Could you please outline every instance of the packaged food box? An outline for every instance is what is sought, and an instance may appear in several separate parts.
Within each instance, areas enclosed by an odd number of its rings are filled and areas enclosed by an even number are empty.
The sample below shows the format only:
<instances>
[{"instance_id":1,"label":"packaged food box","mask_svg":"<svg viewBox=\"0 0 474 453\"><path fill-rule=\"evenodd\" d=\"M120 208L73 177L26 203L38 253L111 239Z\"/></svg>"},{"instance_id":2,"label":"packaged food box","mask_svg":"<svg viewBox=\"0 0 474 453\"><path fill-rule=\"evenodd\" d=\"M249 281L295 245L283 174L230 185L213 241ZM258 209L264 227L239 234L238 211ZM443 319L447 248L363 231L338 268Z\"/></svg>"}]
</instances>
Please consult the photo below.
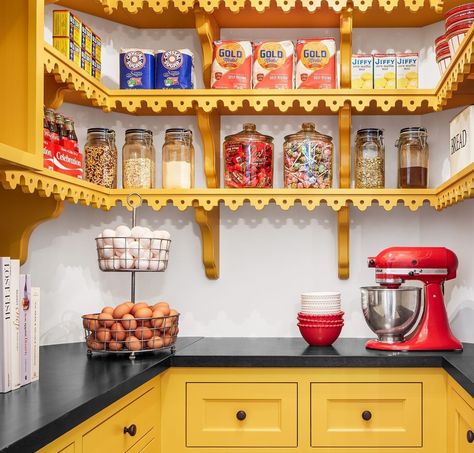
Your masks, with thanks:
<instances>
[{"instance_id":1,"label":"packaged food box","mask_svg":"<svg viewBox=\"0 0 474 453\"><path fill-rule=\"evenodd\" d=\"M294 85L294 61L295 49L292 41L265 41L254 43L253 62L253 88L293 89Z\"/></svg>"},{"instance_id":2,"label":"packaged food box","mask_svg":"<svg viewBox=\"0 0 474 453\"><path fill-rule=\"evenodd\" d=\"M385 54L374 54L374 89L396 89L396 54L389 53Z\"/></svg>"},{"instance_id":3,"label":"packaged food box","mask_svg":"<svg viewBox=\"0 0 474 453\"><path fill-rule=\"evenodd\" d=\"M302 88L325 89L336 88L336 42L334 38L317 38L313 39L303 39L297 41L296 50L297 57L296 70L296 88Z\"/></svg>"},{"instance_id":4,"label":"packaged food box","mask_svg":"<svg viewBox=\"0 0 474 453\"><path fill-rule=\"evenodd\" d=\"M144 49L121 49L120 54L120 89L153 89L155 86L154 82L155 72L155 66L154 53L152 50Z\"/></svg>"},{"instance_id":5,"label":"packaged food box","mask_svg":"<svg viewBox=\"0 0 474 453\"><path fill-rule=\"evenodd\" d=\"M101 63L101 38L97 35L94 33L92 33L92 56L100 65Z\"/></svg>"},{"instance_id":6,"label":"packaged food box","mask_svg":"<svg viewBox=\"0 0 474 453\"><path fill-rule=\"evenodd\" d=\"M92 41L93 33L90 27L89 28L86 24L82 23L81 34L81 47L88 55L92 56Z\"/></svg>"},{"instance_id":7,"label":"packaged food box","mask_svg":"<svg viewBox=\"0 0 474 453\"><path fill-rule=\"evenodd\" d=\"M53 47L66 56L70 60L79 66L81 65L81 50L79 46L75 42L69 38L65 37L53 37Z\"/></svg>"},{"instance_id":8,"label":"packaged food box","mask_svg":"<svg viewBox=\"0 0 474 453\"><path fill-rule=\"evenodd\" d=\"M58 144L54 150L54 170L60 173L76 177L82 180L83 174L83 157L81 153L68 149L65 147Z\"/></svg>"},{"instance_id":9,"label":"packaged food box","mask_svg":"<svg viewBox=\"0 0 474 453\"><path fill-rule=\"evenodd\" d=\"M81 50L81 68L85 70L89 75L92 75L92 58L85 50Z\"/></svg>"},{"instance_id":10,"label":"packaged food box","mask_svg":"<svg viewBox=\"0 0 474 453\"><path fill-rule=\"evenodd\" d=\"M82 23L80 19L68 10L53 10L53 37L65 37L69 38L79 47L81 47L81 41Z\"/></svg>"},{"instance_id":11,"label":"packaged food box","mask_svg":"<svg viewBox=\"0 0 474 453\"><path fill-rule=\"evenodd\" d=\"M213 60L211 78L211 88L236 89L250 89L252 86L252 45L250 41L243 41L228 40L224 41L214 41L214 47Z\"/></svg>"},{"instance_id":12,"label":"packaged food box","mask_svg":"<svg viewBox=\"0 0 474 453\"><path fill-rule=\"evenodd\" d=\"M194 57L192 51L188 49L175 49L173 50L157 50L155 57L155 88L160 89L193 89L195 85L194 78Z\"/></svg>"},{"instance_id":13,"label":"packaged food box","mask_svg":"<svg viewBox=\"0 0 474 453\"><path fill-rule=\"evenodd\" d=\"M469 106L452 119L450 123L450 159L451 175L453 175L464 169L465 167L474 162L474 105Z\"/></svg>"},{"instance_id":14,"label":"packaged food box","mask_svg":"<svg viewBox=\"0 0 474 453\"><path fill-rule=\"evenodd\" d=\"M396 64L396 70L397 80L396 89L414 89L418 88L418 75L419 57L418 53L397 53Z\"/></svg>"},{"instance_id":15,"label":"packaged food box","mask_svg":"<svg viewBox=\"0 0 474 453\"><path fill-rule=\"evenodd\" d=\"M93 58L92 63L91 75L98 80L101 80L101 64L95 60Z\"/></svg>"},{"instance_id":16,"label":"packaged food box","mask_svg":"<svg viewBox=\"0 0 474 453\"><path fill-rule=\"evenodd\" d=\"M373 89L373 56L369 54L353 54L351 61L351 87L355 89Z\"/></svg>"}]
</instances>

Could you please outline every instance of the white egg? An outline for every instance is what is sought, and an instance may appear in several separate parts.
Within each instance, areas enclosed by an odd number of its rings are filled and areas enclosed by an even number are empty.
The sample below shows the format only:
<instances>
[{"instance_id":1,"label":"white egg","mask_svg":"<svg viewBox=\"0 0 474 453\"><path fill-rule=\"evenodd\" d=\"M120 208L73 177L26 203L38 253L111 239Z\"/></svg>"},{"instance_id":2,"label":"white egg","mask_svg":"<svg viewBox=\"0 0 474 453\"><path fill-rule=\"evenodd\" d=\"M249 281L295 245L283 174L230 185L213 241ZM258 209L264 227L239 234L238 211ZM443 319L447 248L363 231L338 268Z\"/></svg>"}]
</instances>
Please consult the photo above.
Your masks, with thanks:
<instances>
[{"instance_id":1,"label":"white egg","mask_svg":"<svg viewBox=\"0 0 474 453\"><path fill-rule=\"evenodd\" d=\"M126 239L126 242L127 246L135 241L135 238L131 237L130 237Z\"/></svg>"},{"instance_id":2,"label":"white egg","mask_svg":"<svg viewBox=\"0 0 474 453\"><path fill-rule=\"evenodd\" d=\"M138 241L140 245L140 247L146 249L150 249L151 245L151 243L152 239L148 238L140 238Z\"/></svg>"},{"instance_id":3,"label":"white egg","mask_svg":"<svg viewBox=\"0 0 474 453\"><path fill-rule=\"evenodd\" d=\"M110 261L109 259L109 266L111 269L112 270L118 270L121 268L120 263L120 258L116 257L113 257ZM111 260L112 262L111 264L110 262Z\"/></svg>"},{"instance_id":4,"label":"white egg","mask_svg":"<svg viewBox=\"0 0 474 453\"><path fill-rule=\"evenodd\" d=\"M134 259L130 253L126 252L127 253L124 253L120 259L120 268L123 269L129 269L133 268L134 263Z\"/></svg>"},{"instance_id":5,"label":"white egg","mask_svg":"<svg viewBox=\"0 0 474 453\"><path fill-rule=\"evenodd\" d=\"M148 238L152 238L153 237L153 233L152 230L147 227L142 227L142 231L143 235L142 237Z\"/></svg>"},{"instance_id":6,"label":"white egg","mask_svg":"<svg viewBox=\"0 0 474 453\"><path fill-rule=\"evenodd\" d=\"M161 239L153 239L151 242L151 249L154 251L160 250L161 246Z\"/></svg>"},{"instance_id":7,"label":"white egg","mask_svg":"<svg viewBox=\"0 0 474 453\"><path fill-rule=\"evenodd\" d=\"M113 246L117 254L117 250L121 250L120 254L123 254L124 250L126 247L127 243L127 239L123 237L117 237L113 239Z\"/></svg>"},{"instance_id":8,"label":"white egg","mask_svg":"<svg viewBox=\"0 0 474 453\"><path fill-rule=\"evenodd\" d=\"M100 251L101 257L107 259L108 259L112 258L114 253L113 246L111 245L104 245L104 246Z\"/></svg>"},{"instance_id":9,"label":"white egg","mask_svg":"<svg viewBox=\"0 0 474 453\"><path fill-rule=\"evenodd\" d=\"M165 263L162 261L158 261L158 271L163 271L165 268Z\"/></svg>"},{"instance_id":10,"label":"white egg","mask_svg":"<svg viewBox=\"0 0 474 453\"><path fill-rule=\"evenodd\" d=\"M102 233L98 235L96 239L97 239L96 243L98 248L99 248L99 249L103 247L104 243L104 242L102 238Z\"/></svg>"},{"instance_id":11,"label":"white egg","mask_svg":"<svg viewBox=\"0 0 474 453\"><path fill-rule=\"evenodd\" d=\"M143 237L142 234L142 227L138 226L136 226L131 229L131 236L136 239Z\"/></svg>"},{"instance_id":12,"label":"white egg","mask_svg":"<svg viewBox=\"0 0 474 453\"><path fill-rule=\"evenodd\" d=\"M99 262L99 266L100 270L104 271L107 270L107 260L105 259L100 259Z\"/></svg>"},{"instance_id":13,"label":"white egg","mask_svg":"<svg viewBox=\"0 0 474 453\"><path fill-rule=\"evenodd\" d=\"M152 271L158 271L159 264L158 260L156 260L152 259L151 261L150 259L149 269Z\"/></svg>"},{"instance_id":14,"label":"white egg","mask_svg":"<svg viewBox=\"0 0 474 453\"><path fill-rule=\"evenodd\" d=\"M138 258L140 259L144 259L149 260L152 258L152 252L148 249L140 249Z\"/></svg>"},{"instance_id":15,"label":"white egg","mask_svg":"<svg viewBox=\"0 0 474 453\"><path fill-rule=\"evenodd\" d=\"M163 230L157 230L153 231L153 237L157 239L166 239L166 234L167 232Z\"/></svg>"},{"instance_id":16,"label":"white egg","mask_svg":"<svg viewBox=\"0 0 474 453\"><path fill-rule=\"evenodd\" d=\"M168 251L162 250L161 250L158 255L158 259L161 261L164 261L168 259Z\"/></svg>"},{"instance_id":17,"label":"white egg","mask_svg":"<svg viewBox=\"0 0 474 453\"><path fill-rule=\"evenodd\" d=\"M137 241L133 241L132 243L128 244L127 248L127 252L133 256L134 257L138 257L139 255L140 248L139 246L139 242Z\"/></svg>"},{"instance_id":18,"label":"white egg","mask_svg":"<svg viewBox=\"0 0 474 453\"><path fill-rule=\"evenodd\" d=\"M136 268L140 270L147 270L149 269L150 261L149 259L137 259L136 262Z\"/></svg>"},{"instance_id":19,"label":"white egg","mask_svg":"<svg viewBox=\"0 0 474 453\"><path fill-rule=\"evenodd\" d=\"M115 236L115 230L109 229L105 229L102 234L103 240L104 245L113 245L113 239Z\"/></svg>"},{"instance_id":20,"label":"white egg","mask_svg":"<svg viewBox=\"0 0 474 453\"><path fill-rule=\"evenodd\" d=\"M119 225L115 230L117 238L118 237L126 238L131 236L131 231L129 227L125 225Z\"/></svg>"}]
</instances>

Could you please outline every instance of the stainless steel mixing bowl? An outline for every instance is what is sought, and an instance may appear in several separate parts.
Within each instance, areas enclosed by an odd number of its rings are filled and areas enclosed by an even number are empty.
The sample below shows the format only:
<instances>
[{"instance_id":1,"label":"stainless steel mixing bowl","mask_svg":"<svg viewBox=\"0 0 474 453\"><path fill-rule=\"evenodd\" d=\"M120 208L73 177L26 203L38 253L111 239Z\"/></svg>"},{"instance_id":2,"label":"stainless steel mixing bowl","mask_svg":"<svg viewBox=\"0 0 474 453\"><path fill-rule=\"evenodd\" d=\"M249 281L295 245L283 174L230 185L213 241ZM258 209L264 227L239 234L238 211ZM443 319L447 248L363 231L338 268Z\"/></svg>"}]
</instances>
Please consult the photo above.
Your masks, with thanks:
<instances>
[{"instance_id":1,"label":"stainless steel mixing bowl","mask_svg":"<svg viewBox=\"0 0 474 453\"><path fill-rule=\"evenodd\" d=\"M372 330L378 337L380 341L391 343L403 341L406 335L411 331L418 319L421 307L421 298L422 288L405 286L395 289L386 288L378 286L372 287L361 287L361 296L362 308L366 322Z\"/></svg>"}]
</instances>

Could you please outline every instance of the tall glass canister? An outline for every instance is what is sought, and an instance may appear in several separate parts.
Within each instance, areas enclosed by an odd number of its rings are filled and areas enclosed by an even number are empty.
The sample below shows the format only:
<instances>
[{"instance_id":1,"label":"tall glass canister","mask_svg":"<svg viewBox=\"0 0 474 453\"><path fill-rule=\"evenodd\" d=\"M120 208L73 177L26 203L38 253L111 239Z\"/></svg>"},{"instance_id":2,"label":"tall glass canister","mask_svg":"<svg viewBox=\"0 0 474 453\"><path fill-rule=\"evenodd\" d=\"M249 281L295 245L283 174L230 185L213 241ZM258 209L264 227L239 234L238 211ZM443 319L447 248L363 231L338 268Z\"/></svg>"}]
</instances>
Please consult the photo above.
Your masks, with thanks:
<instances>
[{"instance_id":1,"label":"tall glass canister","mask_svg":"<svg viewBox=\"0 0 474 453\"><path fill-rule=\"evenodd\" d=\"M105 128L90 128L87 132L87 140L84 149L84 176L87 181L109 188L116 188L117 178L117 153L115 148L111 144L109 135L111 130Z\"/></svg>"},{"instance_id":2,"label":"tall glass canister","mask_svg":"<svg viewBox=\"0 0 474 453\"><path fill-rule=\"evenodd\" d=\"M401 130L399 139L396 144L398 148L399 169L398 174L398 188L426 188L428 185L428 167L429 149L427 141L427 129L420 127L409 127Z\"/></svg>"},{"instance_id":3,"label":"tall glass canister","mask_svg":"<svg viewBox=\"0 0 474 453\"><path fill-rule=\"evenodd\" d=\"M194 149L192 141L192 130L181 128L166 129L165 140L162 151L162 182L163 188L174 189L188 189L194 187Z\"/></svg>"},{"instance_id":4,"label":"tall glass canister","mask_svg":"<svg viewBox=\"0 0 474 453\"><path fill-rule=\"evenodd\" d=\"M123 188L153 188L155 184L155 161L148 131L144 129L130 129L126 131L125 143L122 149L122 182Z\"/></svg>"},{"instance_id":5,"label":"tall glass canister","mask_svg":"<svg viewBox=\"0 0 474 453\"><path fill-rule=\"evenodd\" d=\"M355 146L355 188L384 188L385 184L385 151L383 137L383 130L375 128L365 128L357 131Z\"/></svg>"}]
</instances>

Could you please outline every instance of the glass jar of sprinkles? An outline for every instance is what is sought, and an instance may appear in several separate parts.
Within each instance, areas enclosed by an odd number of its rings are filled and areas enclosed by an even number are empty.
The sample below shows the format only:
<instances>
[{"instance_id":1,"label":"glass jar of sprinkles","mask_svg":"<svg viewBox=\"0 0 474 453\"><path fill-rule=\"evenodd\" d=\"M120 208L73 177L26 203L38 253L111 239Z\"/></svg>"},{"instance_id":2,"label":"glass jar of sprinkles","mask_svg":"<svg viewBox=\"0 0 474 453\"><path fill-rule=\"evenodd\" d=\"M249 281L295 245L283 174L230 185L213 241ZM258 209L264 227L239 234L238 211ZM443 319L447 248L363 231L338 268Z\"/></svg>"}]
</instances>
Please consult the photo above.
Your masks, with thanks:
<instances>
[{"instance_id":1,"label":"glass jar of sprinkles","mask_svg":"<svg viewBox=\"0 0 474 453\"><path fill-rule=\"evenodd\" d=\"M98 184L107 188L117 188L117 151L110 141L110 134L111 130L106 128L90 128L87 132L87 139L84 150L84 176L86 180L94 184Z\"/></svg>"},{"instance_id":2,"label":"glass jar of sprinkles","mask_svg":"<svg viewBox=\"0 0 474 453\"><path fill-rule=\"evenodd\" d=\"M385 151L383 137L383 130L374 128L365 128L357 131L355 146L355 188L384 188L385 184Z\"/></svg>"}]
</instances>

